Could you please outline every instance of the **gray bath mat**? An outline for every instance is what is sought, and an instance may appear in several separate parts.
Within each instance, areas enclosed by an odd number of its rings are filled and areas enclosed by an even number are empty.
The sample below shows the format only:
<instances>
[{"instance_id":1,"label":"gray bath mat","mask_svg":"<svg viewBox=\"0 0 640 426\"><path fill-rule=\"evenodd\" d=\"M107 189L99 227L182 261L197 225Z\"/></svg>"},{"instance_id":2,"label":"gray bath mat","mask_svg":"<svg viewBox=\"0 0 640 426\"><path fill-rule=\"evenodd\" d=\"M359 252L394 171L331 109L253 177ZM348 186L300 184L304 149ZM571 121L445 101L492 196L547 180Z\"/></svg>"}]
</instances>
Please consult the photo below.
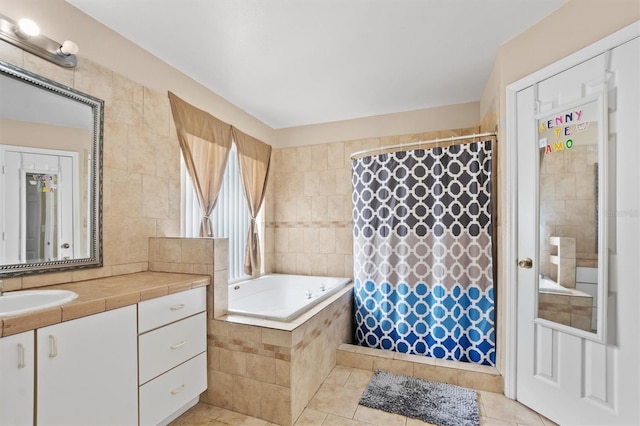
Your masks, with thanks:
<instances>
[{"instance_id":1,"label":"gray bath mat","mask_svg":"<svg viewBox=\"0 0 640 426\"><path fill-rule=\"evenodd\" d=\"M480 425L479 411L476 391L448 384L440 383L378 370L374 374L359 402L364 406L417 419L440 426L476 426Z\"/></svg>"}]
</instances>

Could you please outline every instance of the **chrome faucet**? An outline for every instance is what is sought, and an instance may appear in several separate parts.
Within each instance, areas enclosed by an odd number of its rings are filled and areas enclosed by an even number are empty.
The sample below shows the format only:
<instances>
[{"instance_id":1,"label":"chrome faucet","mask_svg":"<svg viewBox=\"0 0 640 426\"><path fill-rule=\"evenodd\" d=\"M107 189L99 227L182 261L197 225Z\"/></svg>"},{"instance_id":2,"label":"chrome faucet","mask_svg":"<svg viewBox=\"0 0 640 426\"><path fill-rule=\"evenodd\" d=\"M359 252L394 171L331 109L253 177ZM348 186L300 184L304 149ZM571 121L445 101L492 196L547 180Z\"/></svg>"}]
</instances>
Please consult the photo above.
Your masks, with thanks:
<instances>
[{"instance_id":1,"label":"chrome faucet","mask_svg":"<svg viewBox=\"0 0 640 426\"><path fill-rule=\"evenodd\" d=\"M325 283L321 283L320 285L320 289L323 293L326 289L326 287Z\"/></svg>"},{"instance_id":2,"label":"chrome faucet","mask_svg":"<svg viewBox=\"0 0 640 426\"><path fill-rule=\"evenodd\" d=\"M306 290L305 293L305 295L307 299L311 299L313 296L312 292L310 290Z\"/></svg>"}]
</instances>

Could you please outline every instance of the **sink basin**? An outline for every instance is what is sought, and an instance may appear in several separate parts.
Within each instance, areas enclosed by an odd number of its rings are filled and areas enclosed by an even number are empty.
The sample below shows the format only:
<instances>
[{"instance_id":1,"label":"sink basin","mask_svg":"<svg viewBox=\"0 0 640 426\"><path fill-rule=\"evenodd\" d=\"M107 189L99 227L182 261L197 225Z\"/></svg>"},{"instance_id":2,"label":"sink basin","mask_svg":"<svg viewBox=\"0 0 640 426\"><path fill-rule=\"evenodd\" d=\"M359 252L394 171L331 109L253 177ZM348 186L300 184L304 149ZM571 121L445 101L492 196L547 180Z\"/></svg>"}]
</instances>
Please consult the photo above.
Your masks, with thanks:
<instances>
[{"instance_id":1,"label":"sink basin","mask_svg":"<svg viewBox=\"0 0 640 426\"><path fill-rule=\"evenodd\" d=\"M74 292L66 290L25 290L6 293L0 297L0 318L20 314L27 313L60 305L75 299L78 295Z\"/></svg>"}]
</instances>

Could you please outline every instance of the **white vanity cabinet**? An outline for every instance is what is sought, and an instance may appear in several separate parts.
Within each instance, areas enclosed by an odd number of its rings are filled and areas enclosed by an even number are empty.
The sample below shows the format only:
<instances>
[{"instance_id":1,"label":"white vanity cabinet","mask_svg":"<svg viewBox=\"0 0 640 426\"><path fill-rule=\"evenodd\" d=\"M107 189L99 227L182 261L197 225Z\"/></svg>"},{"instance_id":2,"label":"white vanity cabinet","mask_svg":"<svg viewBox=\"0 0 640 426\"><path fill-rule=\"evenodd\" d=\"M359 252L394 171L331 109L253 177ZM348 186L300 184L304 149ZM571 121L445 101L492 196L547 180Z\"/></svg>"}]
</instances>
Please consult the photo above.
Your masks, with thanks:
<instances>
[{"instance_id":1,"label":"white vanity cabinet","mask_svg":"<svg viewBox=\"0 0 640 426\"><path fill-rule=\"evenodd\" d=\"M34 404L34 350L35 344L33 331L26 332L6 337L0 339L0 425L20 426L33 424Z\"/></svg>"},{"instance_id":2,"label":"white vanity cabinet","mask_svg":"<svg viewBox=\"0 0 640 426\"><path fill-rule=\"evenodd\" d=\"M140 425L166 424L197 402L199 396L207 387L207 372L206 287L198 288L142 302L138 305L139 351L139 369Z\"/></svg>"},{"instance_id":3,"label":"white vanity cabinet","mask_svg":"<svg viewBox=\"0 0 640 426\"><path fill-rule=\"evenodd\" d=\"M136 304L38 329L36 334L37 346L37 425L135 425L138 421L137 344Z\"/></svg>"}]
</instances>

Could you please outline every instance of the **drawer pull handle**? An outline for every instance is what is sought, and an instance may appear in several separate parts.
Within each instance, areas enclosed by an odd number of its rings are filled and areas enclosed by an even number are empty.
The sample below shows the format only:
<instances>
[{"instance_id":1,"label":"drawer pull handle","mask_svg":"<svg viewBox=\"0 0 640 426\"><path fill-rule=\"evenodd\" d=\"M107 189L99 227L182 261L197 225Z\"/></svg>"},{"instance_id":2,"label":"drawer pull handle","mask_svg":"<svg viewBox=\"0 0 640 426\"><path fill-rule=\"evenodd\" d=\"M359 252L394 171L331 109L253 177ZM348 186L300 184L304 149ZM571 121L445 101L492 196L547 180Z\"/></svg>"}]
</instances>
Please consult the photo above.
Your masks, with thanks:
<instances>
[{"instance_id":1,"label":"drawer pull handle","mask_svg":"<svg viewBox=\"0 0 640 426\"><path fill-rule=\"evenodd\" d=\"M185 385L184 384L179 387L171 391L171 394L174 395L178 394L184 390L185 389Z\"/></svg>"},{"instance_id":2,"label":"drawer pull handle","mask_svg":"<svg viewBox=\"0 0 640 426\"><path fill-rule=\"evenodd\" d=\"M57 357L58 354L57 341L56 337L53 335L49 335L50 350L49 354L49 358L53 358Z\"/></svg>"},{"instance_id":3,"label":"drawer pull handle","mask_svg":"<svg viewBox=\"0 0 640 426\"><path fill-rule=\"evenodd\" d=\"M185 304L177 304L170 307L170 310L174 311L179 310L185 307Z\"/></svg>"},{"instance_id":4,"label":"drawer pull handle","mask_svg":"<svg viewBox=\"0 0 640 426\"><path fill-rule=\"evenodd\" d=\"M24 345L21 343L18 344L19 358L18 369L22 369L26 367L26 356L25 352L26 352Z\"/></svg>"},{"instance_id":5,"label":"drawer pull handle","mask_svg":"<svg viewBox=\"0 0 640 426\"><path fill-rule=\"evenodd\" d=\"M181 342L171 345L170 347L173 351L173 349L177 349L185 345L186 343L186 341L181 341Z\"/></svg>"}]
</instances>

